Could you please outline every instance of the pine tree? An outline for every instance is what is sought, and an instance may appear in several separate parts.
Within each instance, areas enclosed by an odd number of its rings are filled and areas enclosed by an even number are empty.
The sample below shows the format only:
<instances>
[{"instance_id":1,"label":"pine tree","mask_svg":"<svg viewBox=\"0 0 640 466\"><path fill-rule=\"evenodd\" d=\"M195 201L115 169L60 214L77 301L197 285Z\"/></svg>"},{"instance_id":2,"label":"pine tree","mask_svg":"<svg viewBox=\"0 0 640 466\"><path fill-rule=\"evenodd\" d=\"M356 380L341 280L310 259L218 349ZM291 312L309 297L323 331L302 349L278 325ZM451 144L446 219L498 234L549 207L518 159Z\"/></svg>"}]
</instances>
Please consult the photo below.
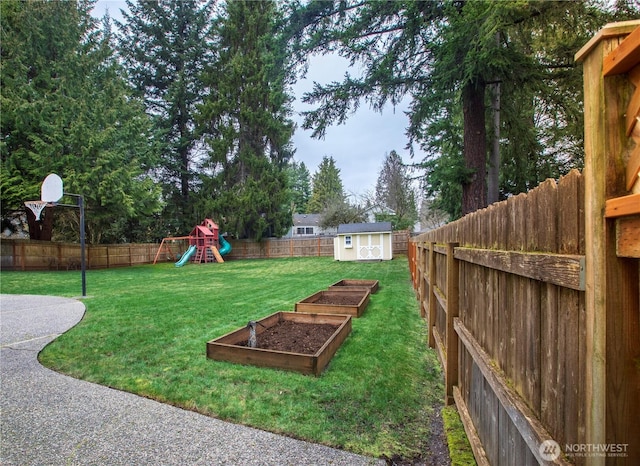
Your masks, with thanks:
<instances>
[{"instance_id":1,"label":"pine tree","mask_svg":"<svg viewBox=\"0 0 640 466\"><path fill-rule=\"evenodd\" d=\"M340 174L340 170L336 166L333 157L324 156L316 172L313 176L312 185L313 183L312 194L307 206L307 213L320 213L332 206L341 205L346 203L346 199Z\"/></svg>"},{"instance_id":2,"label":"pine tree","mask_svg":"<svg viewBox=\"0 0 640 466\"><path fill-rule=\"evenodd\" d=\"M307 210L307 205L311 196L311 175L304 162L299 162L293 161L289 168L289 180L293 205L295 213L305 213Z\"/></svg>"},{"instance_id":3,"label":"pine tree","mask_svg":"<svg viewBox=\"0 0 640 466\"><path fill-rule=\"evenodd\" d=\"M1 122L2 146L2 215L4 225L12 213L21 210L23 201L39 199L42 180L49 173L58 173L65 181L65 191L84 195L87 214L87 237L90 242L133 240L127 226L133 219L153 215L158 209L158 193L146 175L155 163L153 148L149 143L150 123L139 101L133 98L114 55L107 21L104 31L100 31L89 13L91 2L0 2L3 21L2 34L1 87L3 115ZM78 212L55 208L46 210L45 216L54 215L71 223L57 222L55 226L57 236L78 238L78 226L72 223Z\"/></svg>"},{"instance_id":4,"label":"pine tree","mask_svg":"<svg viewBox=\"0 0 640 466\"><path fill-rule=\"evenodd\" d=\"M290 81L288 58L282 48L276 22L278 13L274 1L234 1L225 4L225 10L216 27L219 57L206 71L205 83L210 92L200 110L199 120L209 149L205 170L211 176L204 176L201 194L203 209L223 218L222 226L238 236L257 239L267 236L284 234L291 224L292 218L286 168L293 153L291 142L294 126L291 120L290 97L286 92Z\"/></svg>"},{"instance_id":5,"label":"pine tree","mask_svg":"<svg viewBox=\"0 0 640 466\"><path fill-rule=\"evenodd\" d=\"M159 174L162 181L166 203L164 217L166 230L178 233L199 220L191 213L193 209L191 196L196 176L199 136L195 121L197 105L201 103L205 92L201 77L205 65L215 59L210 30L213 2L202 0L126 0L130 13L123 12L124 22L117 24L120 30L119 50L132 81L139 94L144 100L148 114L154 118L157 143L162 143L163 163Z\"/></svg>"},{"instance_id":6,"label":"pine tree","mask_svg":"<svg viewBox=\"0 0 640 466\"><path fill-rule=\"evenodd\" d=\"M504 151L506 161L515 160L531 170L500 170L502 195L506 195L514 184L522 185L521 178L527 176L527 185L537 181L539 175L581 165L572 148L581 143L579 112L582 87L576 79L576 65L567 58L606 22L612 19L590 2L498 1L475 2L447 0L427 2L405 1L387 2L338 1L314 1L291 9L289 34L293 52L304 63L306 53L336 51L364 69L362 76L356 77L347 74L342 82L316 86L302 100L318 107L306 113L303 127L313 129L314 137L322 137L329 125L343 122L364 101L379 110L408 96L413 98L408 129L411 143L418 143L428 155L422 164L429 170L424 185L443 197L442 205L454 216L483 207L486 203L487 128L488 90L496 83L501 83L501 140L521 149L519 153ZM545 122L544 126L525 127L518 123L532 120L536 122ZM569 148L570 157L566 158L558 151ZM624 19L629 13L629 8L615 19ZM532 165L526 161L532 154L535 161ZM528 96L529 101L523 103L517 99ZM544 165L550 162L556 166L549 169Z\"/></svg>"}]
</instances>

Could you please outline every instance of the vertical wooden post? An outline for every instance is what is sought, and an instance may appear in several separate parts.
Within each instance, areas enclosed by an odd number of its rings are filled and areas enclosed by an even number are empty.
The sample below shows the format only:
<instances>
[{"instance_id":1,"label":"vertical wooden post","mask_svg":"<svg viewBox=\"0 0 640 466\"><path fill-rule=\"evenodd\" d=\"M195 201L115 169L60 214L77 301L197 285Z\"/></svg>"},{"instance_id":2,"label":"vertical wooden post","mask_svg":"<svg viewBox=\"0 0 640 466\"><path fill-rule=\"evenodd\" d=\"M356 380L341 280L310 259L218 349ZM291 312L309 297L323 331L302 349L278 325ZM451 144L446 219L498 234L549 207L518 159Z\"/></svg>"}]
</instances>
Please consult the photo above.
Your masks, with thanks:
<instances>
[{"instance_id":1,"label":"vertical wooden post","mask_svg":"<svg viewBox=\"0 0 640 466\"><path fill-rule=\"evenodd\" d=\"M625 263L616 257L614 223L604 217L606 200L625 193L624 150L626 143L624 123L625 105L629 92L623 76L603 78L603 66L605 59L627 35L640 25L640 20L607 25L576 54L576 60L583 62L584 87L585 154L585 251L586 255L585 292L586 319L585 416L585 444L629 444L627 464L634 464L638 448L632 440L637 433L633 427L640 413L633 377L625 379L624 352L616 350L620 344L629 346L628 333L638 308L637 287L637 264L635 264L635 283L630 283ZM604 465L607 459L603 456L586 457L587 466Z\"/></svg>"},{"instance_id":2,"label":"vertical wooden post","mask_svg":"<svg viewBox=\"0 0 640 466\"><path fill-rule=\"evenodd\" d=\"M436 279L435 245L432 241L429 246L429 262L428 281L429 285L428 298L428 310L429 308L428 317L428 343L430 348L435 348L435 340L433 332L433 329L435 325L436 313L436 308L437 302L435 293Z\"/></svg>"},{"instance_id":3,"label":"vertical wooden post","mask_svg":"<svg viewBox=\"0 0 640 466\"><path fill-rule=\"evenodd\" d=\"M454 320L459 314L459 265L454 256L454 250L460 243L447 243L447 248L446 289L447 302L446 319L446 356L445 379L446 396L445 403L449 405L454 403L453 392L453 388L458 382L458 349L459 341L458 336L454 328Z\"/></svg>"},{"instance_id":4,"label":"vertical wooden post","mask_svg":"<svg viewBox=\"0 0 640 466\"><path fill-rule=\"evenodd\" d=\"M428 291L426 283L427 265L428 267L427 259L427 255L425 250L424 243L415 248L414 257L418 259L418 264L416 274L414 281L414 286L418 288L419 293L420 315L424 319L427 315L428 295Z\"/></svg>"}]
</instances>

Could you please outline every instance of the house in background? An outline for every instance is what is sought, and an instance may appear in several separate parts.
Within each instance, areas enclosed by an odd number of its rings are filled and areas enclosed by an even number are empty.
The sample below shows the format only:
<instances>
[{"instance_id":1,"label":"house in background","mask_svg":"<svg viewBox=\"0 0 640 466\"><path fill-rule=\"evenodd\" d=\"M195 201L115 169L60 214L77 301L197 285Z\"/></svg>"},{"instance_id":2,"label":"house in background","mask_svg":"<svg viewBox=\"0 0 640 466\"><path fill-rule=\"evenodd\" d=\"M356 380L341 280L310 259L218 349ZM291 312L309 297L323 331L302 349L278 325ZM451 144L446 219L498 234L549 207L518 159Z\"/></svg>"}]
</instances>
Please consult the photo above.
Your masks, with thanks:
<instances>
[{"instance_id":1,"label":"house in background","mask_svg":"<svg viewBox=\"0 0 640 466\"><path fill-rule=\"evenodd\" d=\"M321 216L320 214L293 214L293 225L285 237L288 238L302 238L316 236L334 236L337 232L337 228L331 228L325 229L320 226Z\"/></svg>"},{"instance_id":2,"label":"house in background","mask_svg":"<svg viewBox=\"0 0 640 466\"><path fill-rule=\"evenodd\" d=\"M340 261L379 260L391 260L393 257L393 238L391 222L379 222L377 223L367 223L339 224L337 231L337 236L334 240L334 259Z\"/></svg>"}]
</instances>

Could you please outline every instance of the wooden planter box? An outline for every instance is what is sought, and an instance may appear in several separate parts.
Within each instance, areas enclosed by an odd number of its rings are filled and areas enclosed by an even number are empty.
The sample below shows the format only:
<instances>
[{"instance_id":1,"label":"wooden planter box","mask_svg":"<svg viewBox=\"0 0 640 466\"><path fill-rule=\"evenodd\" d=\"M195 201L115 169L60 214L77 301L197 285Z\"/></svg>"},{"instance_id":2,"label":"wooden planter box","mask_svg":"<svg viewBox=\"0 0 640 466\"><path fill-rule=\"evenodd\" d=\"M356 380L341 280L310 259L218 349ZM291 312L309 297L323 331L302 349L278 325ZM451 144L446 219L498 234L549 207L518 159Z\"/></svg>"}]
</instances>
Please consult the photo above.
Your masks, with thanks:
<instances>
[{"instance_id":1,"label":"wooden planter box","mask_svg":"<svg viewBox=\"0 0 640 466\"><path fill-rule=\"evenodd\" d=\"M345 315L357 317L361 316L369 302L370 292L368 289L356 290L332 290L320 291L300 301L295 304L295 311L302 313L317 313ZM354 298L354 304L339 304L341 301L341 296L349 296ZM336 304L330 302L335 300ZM323 301L329 301L328 303Z\"/></svg>"},{"instance_id":2,"label":"wooden planter box","mask_svg":"<svg viewBox=\"0 0 640 466\"><path fill-rule=\"evenodd\" d=\"M354 289L358 290L365 289L370 290L370 293L373 294L377 292L379 285L378 280L371 280L349 279L343 279L333 284L328 288L329 290Z\"/></svg>"},{"instance_id":3,"label":"wooden planter box","mask_svg":"<svg viewBox=\"0 0 640 466\"><path fill-rule=\"evenodd\" d=\"M239 344L246 342L249 337L249 328L243 327L225 335L207 342L207 357L216 360L281 369L319 376L323 371L335 353L351 331L351 316L345 316L314 314L298 314L290 312L278 312L259 320L256 333L258 337L264 330L286 320L294 322L339 325L337 329L317 352L313 355L241 346Z\"/></svg>"}]
</instances>

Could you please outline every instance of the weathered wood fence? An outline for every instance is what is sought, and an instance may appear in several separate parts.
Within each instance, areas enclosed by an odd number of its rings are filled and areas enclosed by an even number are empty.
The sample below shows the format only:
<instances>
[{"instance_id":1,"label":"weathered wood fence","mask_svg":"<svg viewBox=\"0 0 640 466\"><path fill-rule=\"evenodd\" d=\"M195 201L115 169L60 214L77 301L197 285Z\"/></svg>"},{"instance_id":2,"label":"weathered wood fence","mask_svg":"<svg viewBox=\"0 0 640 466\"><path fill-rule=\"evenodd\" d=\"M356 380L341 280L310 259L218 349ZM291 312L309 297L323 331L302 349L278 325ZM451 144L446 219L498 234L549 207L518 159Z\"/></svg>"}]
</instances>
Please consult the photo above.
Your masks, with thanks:
<instances>
[{"instance_id":1,"label":"weathered wood fence","mask_svg":"<svg viewBox=\"0 0 640 466\"><path fill-rule=\"evenodd\" d=\"M64 243L41 241L4 239L0 242L1 256L0 267L4 270L54 270L75 269L80 267L80 246L76 243ZM245 240L230 240L232 250L227 259L241 259L328 256L333 256L333 237L314 237L301 239L267 239L260 242ZM153 263L156 254L160 245L155 243L149 244L130 244L90 245L86 247L87 268L94 269L130 266ZM393 232L393 246L395 254L406 254L410 235L408 230ZM181 240L170 244L171 253L159 256L159 262L176 261L179 254L183 253L188 247L188 240Z\"/></svg>"},{"instance_id":2,"label":"weathered wood fence","mask_svg":"<svg viewBox=\"0 0 640 466\"><path fill-rule=\"evenodd\" d=\"M81 252L80 245L76 243L64 243L45 241L3 239L0 243L1 257L1 269L6 270L59 270L80 269ZM86 254L87 268L94 269L121 267L152 263L158 248L159 244L114 244L110 245L92 245L86 247Z\"/></svg>"},{"instance_id":3,"label":"weathered wood fence","mask_svg":"<svg viewBox=\"0 0 640 466\"><path fill-rule=\"evenodd\" d=\"M640 464L640 218L640 124L635 124L640 113L640 21L606 26L576 57L585 63L585 174L574 171L557 181L549 180L527 194L521 194L412 239L408 254L412 278L429 331L429 345L436 348L445 371L446 402L457 406L479 464L504 465L552 464ZM607 77L607 65L626 63L613 78Z\"/></svg>"}]
</instances>

